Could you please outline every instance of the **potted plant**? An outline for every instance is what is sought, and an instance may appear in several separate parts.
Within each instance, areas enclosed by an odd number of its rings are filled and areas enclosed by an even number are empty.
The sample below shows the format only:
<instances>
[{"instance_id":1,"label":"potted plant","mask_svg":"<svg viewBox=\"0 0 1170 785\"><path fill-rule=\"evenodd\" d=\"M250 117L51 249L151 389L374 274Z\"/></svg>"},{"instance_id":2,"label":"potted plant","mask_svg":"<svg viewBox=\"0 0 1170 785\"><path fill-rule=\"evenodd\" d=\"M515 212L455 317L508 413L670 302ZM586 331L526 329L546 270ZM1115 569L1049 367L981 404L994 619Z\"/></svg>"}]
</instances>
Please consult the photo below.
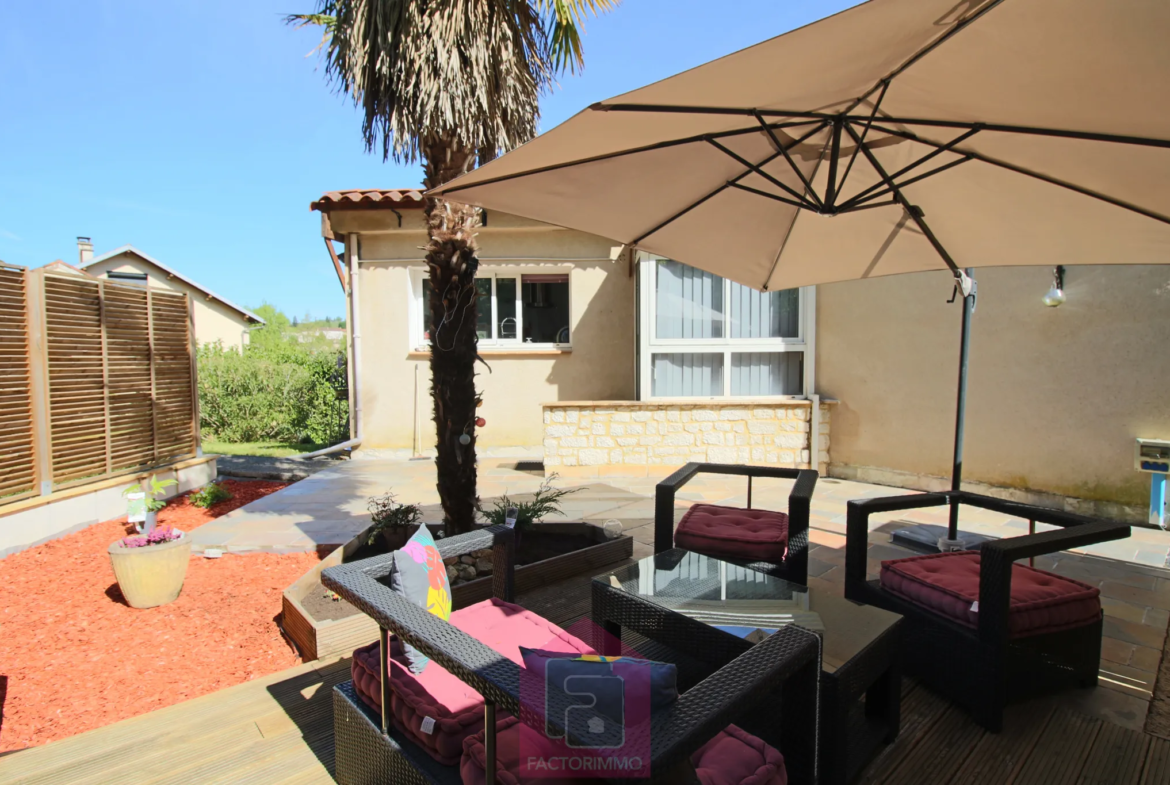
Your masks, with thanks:
<instances>
[{"instance_id":1,"label":"potted plant","mask_svg":"<svg viewBox=\"0 0 1170 785\"><path fill-rule=\"evenodd\" d=\"M368 507L371 514L372 525L369 530L367 544L372 545L380 538L387 552L392 552L403 547L407 541L417 530L417 525L422 515L420 507L414 504L398 504L394 494L389 492L382 496L369 498Z\"/></svg>"},{"instance_id":2,"label":"potted plant","mask_svg":"<svg viewBox=\"0 0 1170 785\"><path fill-rule=\"evenodd\" d=\"M578 489L559 489L552 487L552 481L560 476L554 473L543 481L538 489L529 501L513 501L506 493L494 501L493 508L482 510L490 525L508 525L509 513L511 508L514 512L515 547L519 550L523 533L531 528L533 523L542 521L545 516L561 513L560 500Z\"/></svg>"},{"instance_id":3,"label":"potted plant","mask_svg":"<svg viewBox=\"0 0 1170 785\"><path fill-rule=\"evenodd\" d=\"M136 527L139 532L149 534L155 529L157 512L165 507L166 502L159 497L166 488L177 484L176 480L172 479L161 481L153 474L149 479L149 483L139 483L126 488L123 494L128 500L128 522L139 524Z\"/></svg>"},{"instance_id":4,"label":"potted plant","mask_svg":"<svg viewBox=\"0 0 1170 785\"><path fill-rule=\"evenodd\" d=\"M177 599L183 586L191 551L190 539L180 530L165 525L141 536L129 536L111 544L108 550L113 570L122 593L128 604L135 608L149 608L167 604Z\"/></svg>"}]
</instances>

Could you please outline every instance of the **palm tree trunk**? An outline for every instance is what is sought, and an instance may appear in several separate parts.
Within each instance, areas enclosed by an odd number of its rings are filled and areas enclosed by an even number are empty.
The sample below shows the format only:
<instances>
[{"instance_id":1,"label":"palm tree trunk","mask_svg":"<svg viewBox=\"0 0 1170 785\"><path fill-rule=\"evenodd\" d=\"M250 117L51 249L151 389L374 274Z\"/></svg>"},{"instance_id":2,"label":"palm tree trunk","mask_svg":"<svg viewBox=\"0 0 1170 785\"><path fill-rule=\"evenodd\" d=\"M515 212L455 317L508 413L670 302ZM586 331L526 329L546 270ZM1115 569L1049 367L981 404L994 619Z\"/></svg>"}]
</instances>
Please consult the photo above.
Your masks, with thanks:
<instances>
[{"instance_id":1,"label":"palm tree trunk","mask_svg":"<svg viewBox=\"0 0 1170 785\"><path fill-rule=\"evenodd\" d=\"M424 208L429 237L426 256L430 282L431 389L436 427L436 452L437 488L445 516L446 531L450 535L472 530L478 505L476 457L476 421L479 398L475 383L475 363L477 356L477 293L475 278L478 263L474 234L478 214L474 208L440 199L428 199ZM435 188L474 167L476 151L461 149L447 139L437 138L421 143L426 188Z\"/></svg>"}]
</instances>

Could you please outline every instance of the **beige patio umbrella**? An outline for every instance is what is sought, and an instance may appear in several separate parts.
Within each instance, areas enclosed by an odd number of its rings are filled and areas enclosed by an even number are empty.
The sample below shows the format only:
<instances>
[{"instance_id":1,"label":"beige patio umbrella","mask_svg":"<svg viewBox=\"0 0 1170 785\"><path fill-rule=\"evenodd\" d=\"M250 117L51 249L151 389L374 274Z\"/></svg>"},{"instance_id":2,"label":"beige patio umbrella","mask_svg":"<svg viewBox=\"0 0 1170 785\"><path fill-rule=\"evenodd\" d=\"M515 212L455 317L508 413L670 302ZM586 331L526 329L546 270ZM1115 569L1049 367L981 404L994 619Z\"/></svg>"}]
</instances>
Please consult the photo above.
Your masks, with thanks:
<instances>
[{"instance_id":1,"label":"beige patio umbrella","mask_svg":"<svg viewBox=\"0 0 1170 785\"><path fill-rule=\"evenodd\" d=\"M873 0L834 16L642 88L589 107L547 134L433 192L456 200L605 236L765 291L927 270L950 269L964 298L953 486L960 485L968 328L975 299L974 283L961 267L1099 264L1163 264L1170 259L1170 3L1161 0ZM952 507L950 538L956 535L957 507Z\"/></svg>"}]
</instances>

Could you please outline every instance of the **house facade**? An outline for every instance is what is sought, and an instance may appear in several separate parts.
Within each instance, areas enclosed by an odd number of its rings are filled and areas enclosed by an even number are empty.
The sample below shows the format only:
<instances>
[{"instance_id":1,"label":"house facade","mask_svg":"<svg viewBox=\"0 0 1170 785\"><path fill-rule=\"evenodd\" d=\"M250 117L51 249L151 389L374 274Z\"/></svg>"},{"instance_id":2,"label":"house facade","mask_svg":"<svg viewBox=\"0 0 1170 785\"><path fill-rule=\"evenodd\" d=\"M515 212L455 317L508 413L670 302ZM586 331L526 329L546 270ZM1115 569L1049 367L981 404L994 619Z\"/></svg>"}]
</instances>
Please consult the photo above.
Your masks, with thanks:
<instances>
[{"instance_id":1,"label":"house facade","mask_svg":"<svg viewBox=\"0 0 1170 785\"><path fill-rule=\"evenodd\" d=\"M580 477L627 475L659 477L689 460L817 467L827 475L923 489L948 487L953 436L960 311L948 300L952 283L946 273L922 273L764 294L674 261L629 252L610 240L489 211L480 230L480 350L487 365L478 368L486 425L476 435L485 453L542 456L546 471ZM1071 267L1065 276L1066 304L1052 309L1041 301L1053 278L1049 268L993 268L975 271L981 290L972 336L965 480L1021 498L1134 519L1147 497L1150 479L1133 468L1134 438L1170 438L1170 365L1163 347L1170 345L1170 275L1160 267ZM430 406L421 194L416 191L356 191L328 193L316 202L325 236L345 245L335 262L349 297L353 371L363 449L400 455L427 455L433 439Z\"/></svg>"},{"instance_id":2,"label":"house facade","mask_svg":"<svg viewBox=\"0 0 1170 785\"><path fill-rule=\"evenodd\" d=\"M128 284L135 284L185 293L190 296L194 311L194 329L197 343L204 344L219 341L226 347L241 350L248 342L248 330L265 324L262 318L227 300L131 245L123 246L94 258L92 244L88 238L78 238L80 270L93 276Z\"/></svg>"}]
</instances>

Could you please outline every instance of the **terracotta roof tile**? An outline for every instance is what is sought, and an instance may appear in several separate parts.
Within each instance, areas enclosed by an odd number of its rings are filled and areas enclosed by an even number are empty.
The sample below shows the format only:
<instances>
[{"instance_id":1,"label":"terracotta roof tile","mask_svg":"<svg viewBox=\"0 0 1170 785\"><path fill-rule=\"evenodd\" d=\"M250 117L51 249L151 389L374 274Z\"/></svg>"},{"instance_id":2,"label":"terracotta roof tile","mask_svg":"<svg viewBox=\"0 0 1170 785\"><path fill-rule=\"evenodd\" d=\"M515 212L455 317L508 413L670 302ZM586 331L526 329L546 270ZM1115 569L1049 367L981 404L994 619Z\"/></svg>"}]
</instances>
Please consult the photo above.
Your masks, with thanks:
<instances>
[{"instance_id":1,"label":"terracotta roof tile","mask_svg":"<svg viewBox=\"0 0 1170 785\"><path fill-rule=\"evenodd\" d=\"M310 209L325 212L336 209L353 209L357 208L376 209L380 207L393 208L401 208L422 207L423 191L416 189L348 189L324 193L318 200L311 203Z\"/></svg>"}]
</instances>

